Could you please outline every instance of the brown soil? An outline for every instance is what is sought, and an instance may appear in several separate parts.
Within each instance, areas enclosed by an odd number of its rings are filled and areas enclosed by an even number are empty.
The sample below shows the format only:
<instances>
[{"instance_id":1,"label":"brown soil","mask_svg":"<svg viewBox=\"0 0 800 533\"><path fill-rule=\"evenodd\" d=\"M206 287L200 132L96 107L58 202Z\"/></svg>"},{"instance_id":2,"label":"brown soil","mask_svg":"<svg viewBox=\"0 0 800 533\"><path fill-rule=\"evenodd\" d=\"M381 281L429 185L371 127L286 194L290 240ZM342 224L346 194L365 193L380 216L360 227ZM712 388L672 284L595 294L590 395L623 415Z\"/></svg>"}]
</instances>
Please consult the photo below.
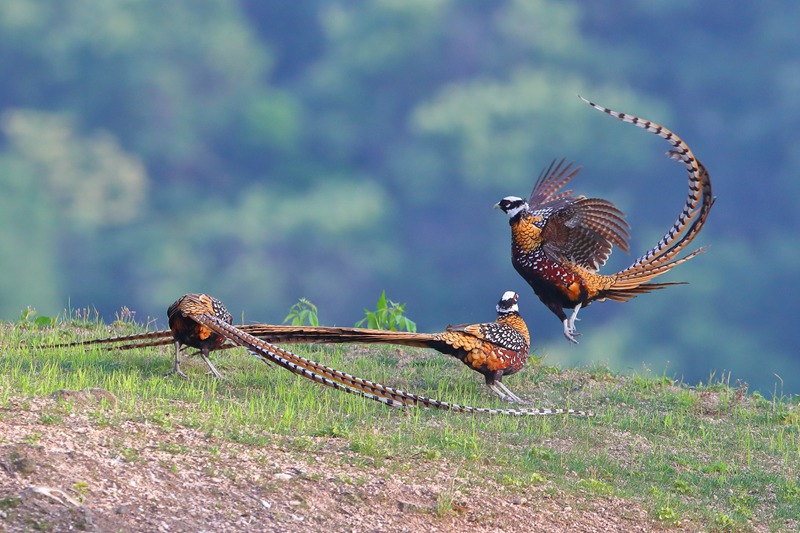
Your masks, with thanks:
<instances>
[{"instance_id":1,"label":"brown soil","mask_svg":"<svg viewBox=\"0 0 800 533\"><path fill-rule=\"evenodd\" d=\"M0 410L0 531L147 531L174 532L283 531L423 531L518 532L545 531L651 531L663 529L633 503L612 498L563 496L546 484L523 493L487 483L476 486L458 475L464 469L440 459L402 468L388 459L378 465L350 451L344 438L314 438L313 451L303 452L299 446L280 446L288 438L276 437L275 444L257 447L233 442L189 428L168 429L145 422L126 421L107 425L97 421L95 401L103 394L59 394L79 406L55 421L50 414L58 411L56 398L16 399Z\"/></svg>"}]
</instances>

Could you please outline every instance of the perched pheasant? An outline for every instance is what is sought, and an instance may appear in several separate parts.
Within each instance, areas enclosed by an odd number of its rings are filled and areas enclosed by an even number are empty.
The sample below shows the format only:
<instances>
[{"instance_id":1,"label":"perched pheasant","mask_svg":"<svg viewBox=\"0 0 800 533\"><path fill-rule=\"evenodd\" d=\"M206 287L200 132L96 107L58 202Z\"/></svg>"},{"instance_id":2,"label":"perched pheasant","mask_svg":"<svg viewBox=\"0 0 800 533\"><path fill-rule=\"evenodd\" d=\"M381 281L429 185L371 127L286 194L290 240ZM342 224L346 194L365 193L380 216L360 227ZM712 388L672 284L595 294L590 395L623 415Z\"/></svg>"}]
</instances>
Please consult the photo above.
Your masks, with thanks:
<instances>
[{"instance_id":1,"label":"perched pheasant","mask_svg":"<svg viewBox=\"0 0 800 533\"><path fill-rule=\"evenodd\" d=\"M497 304L497 318L495 322L447 327L443 333L425 334L356 328L284 326L264 324L237 326L240 330L272 343L335 343L394 344L435 349L439 352L454 356L484 376L487 386L502 399L513 402L525 403L502 383L502 376L514 374L522 368L527 360L530 344L530 336L526 325L518 311L518 294L507 290ZM127 349L163 345L171 342L172 332L166 331L92 340L69 344L79 345L119 343L118 349Z\"/></svg>"},{"instance_id":2,"label":"perched pheasant","mask_svg":"<svg viewBox=\"0 0 800 533\"><path fill-rule=\"evenodd\" d=\"M577 343L575 323L579 310L596 300L626 301L640 294L663 288L678 282L649 283L655 278L703 252L704 247L679 259L675 258L694 238L703 226L714 201L709 174L682 139L662 126L630 115L610 110L584 99L589 105L623 121L631 123L667 140L673 146L668 155L683 163L688 172L688 194L686 202L676 221L660 241L626 269L611 275L604 275L596 272L606 261L614 245L627 252L628 224L623 220L624 214L611 203L605 200L573 196L572 191L561 190L581 169L555 161L540 175L528 200L512 196L502 199L496 206L508 215L512 233L512 265L531 286L542 302L562 321L564 335L570 342ZM563 309L573 309L569 319Z\"/></svg>"},{"instance_id":3,"label":"perched pheasant","mask_svg":"<svg viewBox=\"0 0 800 533\"><path fill-rule=\"evenodd\" d=\"M394 407L415 406L440 409L463 413L480 413L492 415L533 416L565 414L581 416L593 416L592 413L569 409L492 409L458 405L425 397L359 378L294 354L247 333L223 320L214 314L200 313L189 316L201 325L228 339L232 343L246 348L249 352L265 362L270 362L323 385L354 394Z\"/></svg>"},{"instance_id":4,"label":"perched pheasant","mask_svg":"<svg viewBox=\"0 0 800 533\"><path fill-rule=\"evenodd\" d=\"M270 342L305 343L338 343L393 344L434 349L442 353L454 356L475 371L483 375L487 386L502 399L512 402L525 403L502 383L502 376L514 374L522 368L527 360L530 344L529 330L518 311L518 294L507 290L497 304L497 318L495 322L453 326L448 326L444 332L429 334L355 328L278 326L257 324L240 327L244 331Z\"/></svg>"}]
</instances>

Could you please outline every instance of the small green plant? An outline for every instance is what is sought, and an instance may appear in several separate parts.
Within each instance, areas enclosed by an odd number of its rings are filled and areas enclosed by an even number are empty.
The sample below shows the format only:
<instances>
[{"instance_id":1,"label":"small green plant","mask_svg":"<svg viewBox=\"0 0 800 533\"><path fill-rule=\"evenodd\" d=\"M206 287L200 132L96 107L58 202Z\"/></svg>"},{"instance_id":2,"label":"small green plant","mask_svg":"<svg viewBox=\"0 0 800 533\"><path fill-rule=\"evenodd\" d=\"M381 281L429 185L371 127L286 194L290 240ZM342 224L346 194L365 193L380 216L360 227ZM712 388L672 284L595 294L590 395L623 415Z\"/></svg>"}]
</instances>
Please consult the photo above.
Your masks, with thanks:
<instances>
[{"instance_id":1,"label":"small green plant","mask_svg":"<svg viewBox=\"0 0 800 533\"><path fill-rule=\"evenodd\" d=\"M43 327L54 326L57 321L56 317L51 317L43 315L36 317L38 313L35 308L29 306L21 312L18 322L19 325L31 325L37 327Z\"/></svg>"},{"instance_id":2,"label":"small green plant","mask_svg":"<svg viewBox=\"0 0 800 533\"><path fill-rule=\"evenodd\" d=\"M656 515L659 521L661 521L671 525L678 525L680 521L680 518L678 513L673 507L668 504L666 504L659 507L656 512Z\"/></svg>"},{"instance_id":3,"label":"small green plant","mask_svg":"<svg viewBox=\"0 0 800 533\"><path fill-rule=\"evenodd\" d=\"M301 436L291 442L291 445L297 450L306 452L311 450L315 447L314 440L306 436Z\"/></svg>"},{"instance_id":4,"label":"small green plant","mask_svg":"<svg viewBox=\"0 0 800 533\"><path fill-rule=\"evenodd\" d=\"M692 493L692 488L691 484L687 481L683 479L677 478L674 483L674 487L673 488L676 493L684 495Z\"/></svg>"},{"instance_id":5,"label":"small green plant","mask_svg":"<svg viewBox=\"0 0 800 533\"><path fill-rule=\"evenodd\" d=\"M456 483L457 475L451 478L449 486L437 494L436 511L436 515L440 517L446 516L457 510L466 510L466 508L456 503L457 495L459 491L456 487Z\"/></svg>"},{"instance_id":6,"label":"small green plant","mask_svg":"<svg viewBox=\"0 0 800 533\"><path fill-rule=\"evenodd\" d=\"M166 443L162 442L157 445L157 449L164 452L175 455L179 455L189 453L189 448L185 445L174 443Z\"/></svg>"},{"instance_id":7,"label":"small green plant","mask_svg":"<svg viewBox=\"0 0 800 533\"><path fill-rule=\"evenodd\" d=\"M708 474L723 474L727 472L729 468L727 463L720 461L715 462L701 467L701 472Z\"/></svg>"},{"instance_id":8,"label":"small green plant","mask_svg":"<svg viewBox=\"0 0 800 533\"><path fill-rule=\"evenodd\" d=\"M631 378L631 382L635 390L642 393L652 393L665 387L671 386L673 384L673 380L665 375L661 376L655 376L644 374L636 374Z\"/></svg>"},{"instance_id":9,"label":"small green plant","mask_svg":"<svg viewBox=\"0 0 800 533\"><path fill-rule=\"evenodd\" d=\"M44 414L40 416L40 422L44 424L51 425L61 424L63 421L63 417L57 414Z\"/></svg>"},{"instance_id":10,"label":"small green plant","mask_svg":"<svg viewBox=\"0 0 800 533\"><path fill-rule=\"evenodd\" d=\"M384 290L376 303L376 308L373 312L365 308L365 318L356 323L356 327L365 327L384 330L416 332L416 323L405 316L405 304L399 304L387 299Z\"/></svg>"},{"instance_id":11,"label":"small green plant","mask_svg":"<svg viewBox=\"0 0 800 533\"><path fill-rule=\"evenodd\" d=\"M783 410L779 416L780 423L783 425L793 426L800 426L800 412L796 411L788 410Z\"/></svg>"},{"instance_id":12,"label":"small green plant","mask_svg":"<svg viewBox=\"0 0 800 533\"><path fill-rule=\"evenodd\" d=\"M85 503L86 495L90 492L89 489L88 483L82 481L78 481L73 486L73 490L77 495L77 500L81 503Z\"/></svg>"},{"instance_id":13,"label":"small green plant","mask_svg":"<svg viewBox=\"0 0 800 533\"><path fill-rule=\"evenodd\" d=\"M329 425L325 425L318 430L313 433L313 436L322 437L344 438L348 437L349 433L347 429L337 424L333 424Z\"/></svg>"},{"instance_id":14,"label":"small green plant","mask_svg":"<svg viewBox=\"0 0 800 533\"><path fill-rule=\"evenodd\" d=\"M734 513L738 514L748 519L752 518L754 513L753 512L752 507L755 503L755 498L745 489L741 489L737 492L728 497L729 504L733 507Z\"/></svg>"},{"instance_id":15,"label":"small green plant","mask_svg":"<svg viewBox=\"0 0 800 533\"><path fill-rule=\"evenodd\" d=\"M556 454L553 450L545 447L534 446L525 451L525 456L533 460L541 461L545 461L550 460L554 458Z\"/></svg>"},{"instance_id":16,"label":"small green plant","mask_svg":"<svg viewBox=\"0 0 800 533\"><path fill-rule=\"evenodd\" d=\"M436 516L443 517L449 515L453 510L454 498L454 494L450 491L444 491L437 494L436 511Z\"/></svg>"},{"instance_id":17,"label":"small green plant","mask_svg":"<svg viewBox=\"0 0 800 533\"><path fill-rule=\"evenodd\" d=\"M534 472L533 474L532 472L530 479L531 483L538 484L542 484L547 482L547 478L541 474Z\"/></svg>"},{"instance_id":18,"label":"small green plant","mask_svg":"<svg viewBox=\"0 0 800 533\"><path fill-rule=\"evenodd\" d=\"M800 501L800 483L789 480L783 480L778 485L778 497L783 501Z\"/></svg>"},{"instance_id":19,"label":"small green plant","mask_svg":"<svg viewBox=\"0 0 800 533\"><path fill-rule=\"evenodd\" d=\"M611 485L595 478L579 479L578 486L588 492L593 494L604 495L609 495L613 493L613 489Z\"/></svg>"},{"instance_id":20,"label":"small green plant","mask_svg":"<svg viewBox=\"0 0 800 533\"><path fill-rule=\"evenodd\" d=\"M713 522L716 527L727 530L733 529L735 523L734 519L727 515L723 513L716 513L713 518Z\"/></svg>"},{"instance_id":21,"label":"small green plant","mask_svg":"<svg viewBox=\"0 0 800 533\"><path fill-rule=\"evenodd\" d=\"M440 459L442 453L438 450L433 449L431 450L427 450L423 455L426 460L436 460Z\"/></svg>"},{"instance_id":22,"label":"small green plant","mask_svg":"<svg viewBox=\"0 0 800 533\"><path fill-rule=\"evenodd\" d=\"M32 432L22 438L22 442L29 445L33 446L37 446L43 436L40 432Z\"/></svg>"},{"instance_id":23,"label":"small green plant","mask_svg":"<svg viewBox=\"0 0 800 533\"><path fill-rule=\"evenodd\" d=\"M501 483L504 485L510 487L520 487L524 485L524 481L522 478L515 476L506 474L502 476Z\"/></svg>"},{"instance_id":24,"label":"small green plant","mask_svg":"<svg viewBox=\"0 0 800 533\"><path fill-rule=\"evenodd\" d=\"M119 452L123 460L128 463L132 463L139 462L141 459L138 453L135 449L126 447L120 447Z\"/></svg>"},{"instance_id":25,"label":"small green plant","mask_svg":"<svg viewBox=\"0 0 800 533\"><path fill-rule=\"evenodd\" d=\"M5 510L12 509L20 505L22 502L21 498L16 496L8 496L0 499L0 510Z\"/></svg>"},{"instance_id":26,"label":"small green plant","mask_svg":"<svg viewBox=\"0 0 800 533\"><path fill-rule=\"evenodd\" d=\"M288 313L283 322L285 324L289 324L293 326L301 326L306 325L315 326L319 326L317 307L308 300L304 298L300 298L298 302L292 305Z\"/></svg>"}]
</instances>

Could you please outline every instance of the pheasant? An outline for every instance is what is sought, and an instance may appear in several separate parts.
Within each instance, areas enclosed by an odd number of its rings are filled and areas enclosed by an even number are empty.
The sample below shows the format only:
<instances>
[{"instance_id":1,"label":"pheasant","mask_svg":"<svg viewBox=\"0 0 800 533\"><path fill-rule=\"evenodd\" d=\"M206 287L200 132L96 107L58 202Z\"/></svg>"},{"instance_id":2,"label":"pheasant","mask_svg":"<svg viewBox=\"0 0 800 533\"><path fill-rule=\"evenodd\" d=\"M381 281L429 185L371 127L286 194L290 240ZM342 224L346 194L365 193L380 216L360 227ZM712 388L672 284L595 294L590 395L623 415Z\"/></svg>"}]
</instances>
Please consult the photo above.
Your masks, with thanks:
<instances>
[{"instance_id":1,"label":"pheasant","mask_svg":"<svg viewBox=\"0 0 800 533\"><path fill-rule=\"evenodd\" d=\"M209 359L209 352L219 348L224 344L226 337L217 333L213 330L198 323L190 317L200 312L211 314L221 321L232 325L232 316L225 307L220 300L204 294L188 294L183 296L169 307L167 313L171 332L174 340L175 350L175 360L173 368L168 374L175 373L183 377L187 377L185 373L180 370L180 356L181 346L185 345L199 349L199 353L210 369L211 373L219 379L223 378Z\"/></svg>"},{"instance_id":2,"label":"pheasant","mask_svg":"<svg viewBox=\"0 0 800 533\"><path fill-rule=\"evenodd\" d=\"M502 376L516 373L523 367L527 359L530 346L530 336L526 325L518 311L518 294L507 290L497 304L497 318L496 322L466 325L448 326L444 332L432 334L424 334L356 328L281 326L265 324L238 325L239 330L273 343L337 343L392 344L428 348L456 357L477 372L482 374L489 389L506 401L521 403L526 403L502 384ZM155 332L121 337L98 339L68 344L73 345L83 345L107 343L124 343L116 348L127 349L168 344L171 338L170 331Z\"/></svg>"},{"instance_id":3,"label":"pheasant","mask_svg":"<svg viewBox=\"0 0 800 533\"><path fill-rule=\"evenodd\" d=\"M128 343L115 348L128 349L175 344L175 360L172 369L166 375L175 373L182 377L188 377L180 368L180 352L183 345L195 348L209 367L211 373L218 378L223 378L209 359L210 351L231 347L230 343L225 346L226 338L188 318L189 314L197 314L201 308L232 325L232 316L219 299L203 294L186 294L170 305L167 312L169 329L153 332L117 337L111 337L51 345L47 348L58 348L104 344Z\"/></svg>"},{"instance_id":4,"label":"pheasant","mask_svg":"<svg viewBox=\"0 0 800 533\"><path fill-rule=\"evenodd\" d=\"M197 306L197 313L187 315L200 325L227 339L234 344L245 347L249 352L264 362L275 364L318 383L327 386L376 401L392 407L401 407L414 406L439 409L462 413L479 413L491 415L534 416L566 414L580 416L594 416L590 412L568 409L551 409L545 408L523 409L493 409L459 405L418 395L359 378L294 354L247 333L212 314Z\"/></svg>"},{"instance_id":5,"label":"pheasant","mask_svg":"<svg viewBox=\"0 0 800 533\"><path fill-rule=\"evenodd\" d=\"M518 311L518 295L512 291L506 291L496 306L497 318L495 322L453 326L448 326L444 332L428 334L356 328L277 326L260 323L239 328L268 342L304 343L341 343L392 344L433 349L445 354L454 356L473 370L483 375L488 388L505 401L527 404L502 383L502 377L518 372L527 361L530 344L529 330Z\"/></svg>"},{"instance_id":6,"label":"pheasant","mask_svg":"<svg viewBox=\"0 0 800 533\"><path fill-rule=\"evenodd\" d=\"M496 206L508 215L512 233L512 264L519 274L527 281L539 298L562 321L564 337L577 344L575 324L579 310L596 300L628 301L637 295L680 283L676 282L650 283L653 279L704 252L706 248L701 248L681 258L675 258L696 236L703 226L714 201L709 174L682 139L665 127L637 117L607 109L582 98L587 104L625 122L631 123L667 140L673 147L667 154L683 163L688 172L688 194L686 202L673 225L656 245L638 258L629 267L610 275L599 274L598 270L606 261L614 245L627 252L628 224L623 220L624 214L609 201L572 195L572 191L560 190L581 170L563 162L553 163L539 175L528 201L514 196L504 197ZM568 319L564 309L573 309Z\"/></svg>"}]
</instances>

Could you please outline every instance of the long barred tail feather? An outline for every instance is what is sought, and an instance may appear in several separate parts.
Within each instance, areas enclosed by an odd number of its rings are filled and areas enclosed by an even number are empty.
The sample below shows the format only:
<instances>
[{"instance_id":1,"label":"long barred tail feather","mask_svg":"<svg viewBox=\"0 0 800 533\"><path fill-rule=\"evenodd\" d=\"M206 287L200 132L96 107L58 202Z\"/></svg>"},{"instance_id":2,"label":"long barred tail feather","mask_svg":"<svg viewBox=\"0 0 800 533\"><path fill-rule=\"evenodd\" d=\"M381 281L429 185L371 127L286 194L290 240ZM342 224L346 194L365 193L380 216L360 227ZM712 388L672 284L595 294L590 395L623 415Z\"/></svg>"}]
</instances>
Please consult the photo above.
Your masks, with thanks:
<instances>
[{"instance_id":1,"label":"long barred tail feather","mask_svg":"<svg viewBox=\"0 0 800 533\"><path fill-rule=\"evenodd\" d=\"M100 344L107 344L126 343L116 348L123 349L129 349L170 344L173 342L172 333L169 329L160 331L122 336L63 343L48 346L48 348L58 348L95 345Z\"/></svg>"},{"instance_id":2,"label":"long barred tail feather","mask_svg":"<svg viewBox=\"0 0 800 533\"><path fill-rule=\"evenodd\" d=\"M691 243L702 228L706 221L711 208L716 200L711 191L711 184L704 166L699 162L701 174L705 176L703 180L703 201L699 213L681 239L659 255L644 262L635 263L621 272L622 275L656 272L660 275L673 267L707 251L708 247L704 246L677 260L673 260L687 245Z\"/></svg>"},{"instance_id":3,"label":"long barred tail feather","mask_svg":"<svg viewBox=\"0 0 800 533\"><path fill-rule=\"evenodd\" d=\"M635 287L647 282L667 272L676 266L686 262L697 256L706 252L708 247L702 247L683 257L669 262L660 262L634 268L629 268L622 271L615 275L615 279L613 289L617 291ZM655 284L654 285L682 284L679 282Z\"/></svg>"},{"instance_id":4,"label":"long barred tail feather","mask_svg":"<svg viewBox=\"0 0 800 533\"><path fill-rule=\"evenodd\" d=\"M342 327L312 327L276 325L258 323L237 326L240 330L273 343L290 343L294 344L313 343L322 340L326 343L344 343L357 342L387 344L399 344L418 347L429 347L429 343L436 340L432 334L427 334ZM173 334L169 329L157 332L66 343L49 346L49 348L56 348L105 344L117 344L113 348L119 350L127 350L166 345L174 343ZM216 349L229 349L237 346L229 344Z\"/></svg>"},{"instance_id":5,"label":"long barred tail feather","mask_svg":"<svg viewBox=\"0 0 800 533\"><path fill-rule=\"evenodd\" d=\"M654 247L638 258L634 262L627 270L634 269L640 265L649 263L663 254L673 257L690 242L700 230L714 201L708 172L696 158L687 144L677 135L665 127L647 120L628 114L615 111L592 102L579 96L587 104L613 117L646 130L667 140L673 148L668 153L672 158L682 162L688 173L688 193L686 201L674 224ZM683 237L677 240L682 233Z\"/></svg>"},{"instance_id":6,"label":"long barred tail feather","mask_svg":"<svg viewBox=\"0 0 800 533\"><path fill-rule=\"evenodd\" d=\"M391 398L374 394L363 389L359 389L348 386L303 367L291 360L285 359L276 354L253 348L247 348L248 352L266 363L275 363L282 367L287 369L292 372L315 382L344 392L361 396L387 405L391 407L400 408L405 406L406 404Z\"/></svg>"},{"instance_id":7,"label":"long barred tail feather","mask_svg":"<svg viewBox=\"0 0 800 533\"><path fill-rule=\"evenodd\" d=\"M704 225L706 221L711 208L716 200L712 193L710 180L708 176L708 172L702 164L698 162L703 178L703 201L698 215L693 221L691 225L686 231L683 237L660 255L649 260L643 264L652 267L662 265L670 261L682 251L688 244L692 242ZM708 247L702 247L683 258L688 259L706 251ZM628 268L635 268L639 265L635 264Z\"/></svg>"},{"instance_id":8,"label":"long barred tail feather","mask_svg":"<svg viewBox=\"0 0 800 533\"><path fill-rule=\"evenodd\" d=\"M229 341L244 347L251 353L263 361L271 362L318 383L361 396L395 407L415 406L433 408L465 413L479 413L491 415L526 416L535 416L565 414L580 416L593 416L591 413L569 409L496 409L465 406L441 401L396 389L351 375L291 353L228 324L209 314L200 314L192 317L201 324L221 335L226 337Z\"/></svg>"},{"instance_id":9,"label":"long barred tail feather","mask_svg":"<svg viewBox=\"0 0 800 533\"><path fill-rule=\"evenodd\" d=\"M702 228L715 201L712 191L710 177L707 170L681 138L663 126L635 116L611 110L580 97L587 104L611 116L646 130L667 140L674 147L667 153L670 157L683 163L688 172L688 192L686 202L673 225L655 246L636 259L631 265L611 277L614 281L613 286L603 292L606 298L624 301L641 293L662 288L668 284L648 284L648 282L698 255L705 252L705 246L679 259L675 259L679 253L690 244Z\"/></svg>"},{"instance_id":10,"label":"long barred tail feather","mask_svg":"<svg viewBox=\"0 0 800 533\"><path fill-rule=\"evenodd\" d=\"M439 340L439 335L435 334L405 332L349 327L332 327L316 326L312 327L259 324L253 324L239 327L239 329L254 336L271 343L290 343L294 344L322 342L327 344L334 343L396 344L424 348Z\"/></svg>"},{"instance_id":11,"label":"long barred tail feather","mask_svg":"<svg viewBox=\"0 0 800 533\"><path fill-rule=\"evenodd\" d=\"M127 343L117 346L113 349L123 350L127 350L167 345L175 343L171 333L168 329L167 332L168 336L161 337L157 337L150 341L146 342L128 342L123 339L121 341Z\"/></svg>"}]
</instances>

